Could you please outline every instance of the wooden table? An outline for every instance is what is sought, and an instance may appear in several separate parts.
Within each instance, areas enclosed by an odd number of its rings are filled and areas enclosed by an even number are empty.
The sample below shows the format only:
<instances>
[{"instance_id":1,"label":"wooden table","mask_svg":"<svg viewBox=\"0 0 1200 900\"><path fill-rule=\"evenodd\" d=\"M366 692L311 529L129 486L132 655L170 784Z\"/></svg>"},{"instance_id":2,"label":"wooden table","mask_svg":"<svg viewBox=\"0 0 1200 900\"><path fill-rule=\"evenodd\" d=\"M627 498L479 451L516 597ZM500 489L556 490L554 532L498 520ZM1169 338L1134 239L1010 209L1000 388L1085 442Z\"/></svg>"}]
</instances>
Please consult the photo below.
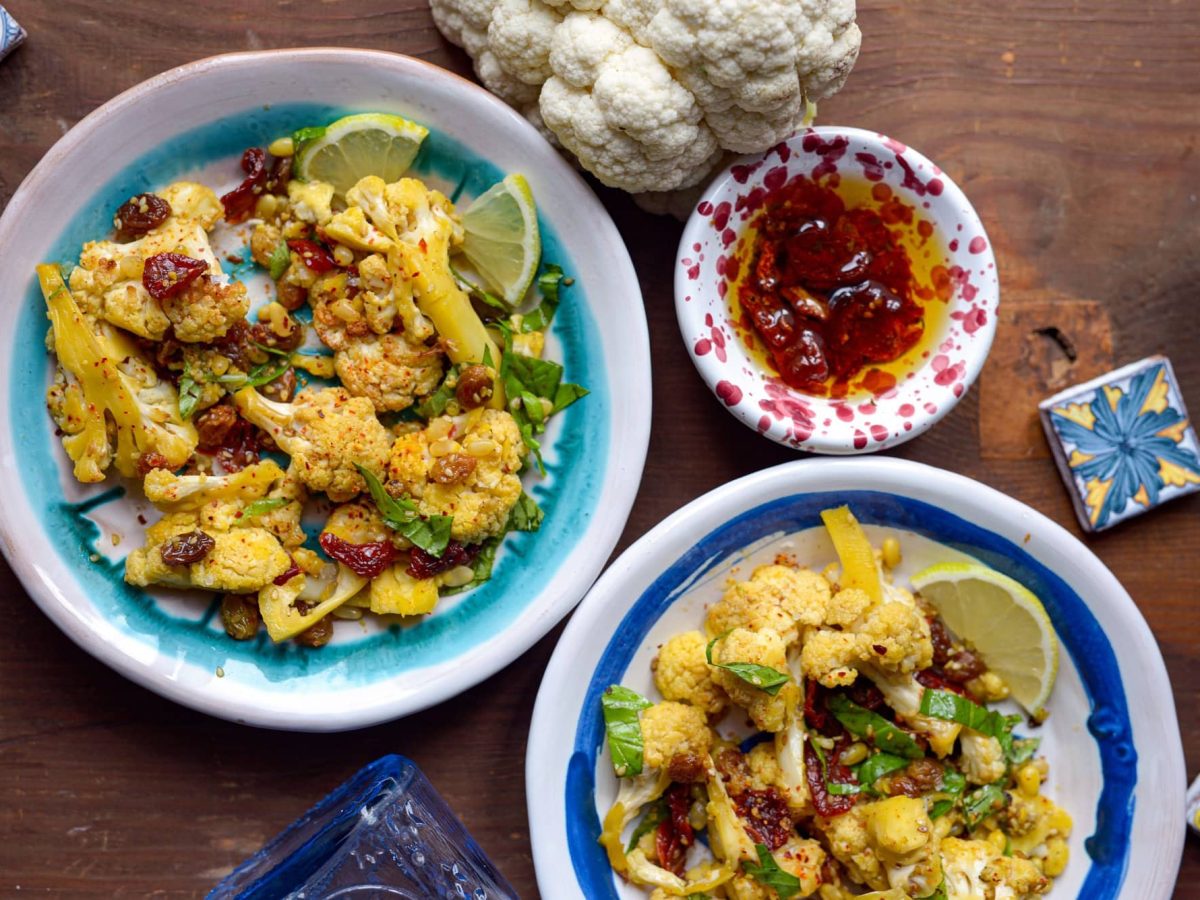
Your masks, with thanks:
<instances>
[{"instance_id":1,"label":"wooden table","mask_svg":"<svg viewBox=\"0 0 1200 900\"><path fill-rule=\"evenodd\" d=\"M1004 309L996 350L979 384L937 428L896 454L958 471L1007 492L1075 530L1069 501L1033 420L1035 400L1099 367L1162 352L1172 357L1186 396L1200 409L1200 200L1200 5L1170 0L866 0L859 5L864 51L844 93L822 105L821 121L862 126L896 135L938 161L972 198L990 233L1002 274ZM122 679L75 647L31 603L7 566L0 562L5 625L0 632L0 895L199 897L241 860L359 766L385 752L402 752L418 762L523 896L536 896L524 802L524 740L539 679L560 631L554 631L508 669L457 699L399 722L348 735L294 736L233 726L174 705ZM102 5L88 0L3 0L32 36L0 69L0 201L5 201L46 150L78 119L125 88L175 65L219 52L300 45L341 45L403 51L467 74L470 62L436 33L423 0L217 0L179 5L137 0ZM622 194L600 191L625 238L642 281L654 355L654 428L642 488L619 550L675 509L734 477L795 457L739 425L706 390L685 354L674 320L670 270L680 225L642 213ZM1154 629L1173 679L1190 772L1199 768L1200 616L1194 567L1200 556L1200 498L1191 497L1088 543L1124 582ZM1189 839L1176 897L1200 897L1200 843ZM1055 324L1081 347L1073 368L1034 329Z\"/></svg>"}]
</instances>

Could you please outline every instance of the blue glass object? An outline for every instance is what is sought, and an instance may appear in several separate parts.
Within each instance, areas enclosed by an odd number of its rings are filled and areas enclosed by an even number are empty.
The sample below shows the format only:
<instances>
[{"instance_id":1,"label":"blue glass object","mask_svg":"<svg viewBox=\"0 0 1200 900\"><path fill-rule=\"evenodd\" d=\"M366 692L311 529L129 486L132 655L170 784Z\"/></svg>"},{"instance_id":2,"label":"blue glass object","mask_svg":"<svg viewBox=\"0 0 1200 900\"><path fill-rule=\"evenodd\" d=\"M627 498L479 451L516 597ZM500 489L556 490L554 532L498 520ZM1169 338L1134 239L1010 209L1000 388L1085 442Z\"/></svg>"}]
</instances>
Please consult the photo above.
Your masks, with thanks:
<instances>
[{"instance_id":1,"label":"blue glass object","mask_svg":"<svg viewBox=\"0 0 1200 900\"><path fill-rule=\"evenodd\" d=\"M378 898L462 898L472 900L515 900L519 897L481 850L422 772L409 759L393 754L371 763L345 782L234 871L208 895L209 900L321 900L338 897L371 900Z\"/></svg>"}]
</instances>

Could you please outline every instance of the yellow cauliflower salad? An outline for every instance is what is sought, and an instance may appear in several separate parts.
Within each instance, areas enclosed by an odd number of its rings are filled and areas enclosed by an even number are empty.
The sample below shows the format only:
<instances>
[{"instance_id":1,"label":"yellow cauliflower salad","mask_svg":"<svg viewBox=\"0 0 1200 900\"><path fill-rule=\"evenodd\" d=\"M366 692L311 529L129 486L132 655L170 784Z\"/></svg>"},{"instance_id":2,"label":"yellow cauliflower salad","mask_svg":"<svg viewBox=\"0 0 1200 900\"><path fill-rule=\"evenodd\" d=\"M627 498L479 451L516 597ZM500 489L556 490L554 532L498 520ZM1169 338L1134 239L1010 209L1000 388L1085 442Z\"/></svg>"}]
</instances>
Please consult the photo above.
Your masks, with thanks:
<instances>
[{"instance_id":1,"label":"yellow cauliflower salad","mask_svg":"<svg viewBox=\"0 0 1200 900\"><path fill-rule=\"evenodd\" d=\"M334 619L430 615L441 597L478 586L490 577L497 549L510 531L538 531L544 513L523 488L522 475L544 471L540 440L550 418L588 393L565 379L564 365L542 357L548 329L572 279L557 265L542 261L535 203L523 177L511 175L461 209L438 189L406 173L428 131L420 125L384 114L360 114L245 150L236 186L223 194L195 181L179 181L131 198L114 211L112 232L84 245L74 266L43 264L36 268L50 323L46 344L57 366L45 399L77 480L94 484L115 476L136 482L149 503L141 543L125 559L125 579L130 585L211 591L221 595L221 619L229 637L245 641L265 630L270 639L319 648L332 638Z\"/></svg>"},{"instance_id":2,"label":"yellow cauliflower salad","mask_svg":"<svg viewBox=\"0 0 1200 900\"><path fill-rule=\"evenodd\" d=\"M900 586L892 573L902 557L895 537L877 552L847 506L821 513L839 560L813 572L786 555L730 579L696 626L661 643L651 665L657 702L621 684L608 687L600 702L618 792L603 821L600 841L616 874L657 900L679 897L761 900L879 898L883 900L1026 900L1047 893L1067 865L1071 817L1042 791L1050 768L1036 738L1018 735L1026 719L987 706L1010 697L1007 683L970 644L951 631L930 598ZM1046 713L1040 707L1029 725L1040 724Z\"/></svg>"}]
</instances>

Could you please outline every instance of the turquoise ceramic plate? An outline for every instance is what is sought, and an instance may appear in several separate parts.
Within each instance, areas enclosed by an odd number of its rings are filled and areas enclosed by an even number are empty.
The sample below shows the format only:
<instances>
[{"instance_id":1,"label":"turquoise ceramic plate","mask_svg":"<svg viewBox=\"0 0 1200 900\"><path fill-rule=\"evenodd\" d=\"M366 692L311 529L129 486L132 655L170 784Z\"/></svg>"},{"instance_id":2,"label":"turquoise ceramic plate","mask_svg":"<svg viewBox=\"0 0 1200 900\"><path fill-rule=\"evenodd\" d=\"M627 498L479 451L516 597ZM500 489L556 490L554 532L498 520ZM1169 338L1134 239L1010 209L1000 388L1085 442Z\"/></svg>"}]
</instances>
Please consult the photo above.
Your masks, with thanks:
<instances>
[{"instance_id":1,"label":"turquoise ceramic plate","mask_svg":"<svg viewBox=\"0 0 1200 900\"><path fill-rule=\"evenodd\" d=\"M527 750L528 807L539 887L545 900L645 900L649 893L616 879L598 842L602 818L617 797L617 783L605 742L599 695L615 682L658 700L649 665L663 642L682 631L703 627L705 606L721 598L728 577L741 577L783 552L816 569L836 558L819 516L821 509L848 503L877 545L888 535L900 539L904 563L894 571L899 584L931 563L975 558L1025 584L1043 600L1063 650L1047 723L1033 731L1050 766L1046 792L1073 816L1069 864L1049 896L1093 900L1166 900L1171 896L1183 841L1184 761L1171 688L1157 644L1133 601L1102 563L1064 529L1012 498L962 476L899 459L793 461L720 487L675 513L622 554L588 594L562 636L539 690Z\"/></svg>"},{"instance_id":2,"label":"turquoise ceramic plate","mask_svg":"<svg viewBox=\"0 0 1200 900\"><path fill-rule=\"evenodd\" d=\"M0 221L0 341L6 362L0 377L0 461L8 475L0 486L0 536L5 554L34 599L79 645L141 684L197 709L239 721L279 728L330 731L367 725L422 709L483 680L526 650L575 604L602 568L627 518L644 464L650 419L650 374L647 332L637 280L617 230L590 190L534 129L492 96L450 73L401 56L352 50L320 49L229 55L201 61L152 79L104 105L68 133L25 180ZM434 615L412 627L341 624L333 643L316 653L290 643L275 646L265 635L243 644L224 637L212 595L146 592L123 584L123 558L142 541L137 516L147 507L138 487L115 481L87 487L74 482L42 400L52 367L42 345L47 323L32 267L42 260L74 261L83 242L106 235L113 212L128 196L189 176L224 191L241 179L237 161L244 148L356 111L392 111L426 124L431 131L413 171L459 200L468 200L510 172L524 172L539 203L545 262L556 262L575 278L549 336L547 355L565 362L567 379L587 385L592 394L557 418L547 438L546 478L527 477L527 488L547 512L541 532L512 536L501 548L493 579L477 590L442 601ZM223 238L226 252L241 250L249 234L233 230ZM251 295L264 303L270 293L246 265Z\"/></svg>"}]
</instances>

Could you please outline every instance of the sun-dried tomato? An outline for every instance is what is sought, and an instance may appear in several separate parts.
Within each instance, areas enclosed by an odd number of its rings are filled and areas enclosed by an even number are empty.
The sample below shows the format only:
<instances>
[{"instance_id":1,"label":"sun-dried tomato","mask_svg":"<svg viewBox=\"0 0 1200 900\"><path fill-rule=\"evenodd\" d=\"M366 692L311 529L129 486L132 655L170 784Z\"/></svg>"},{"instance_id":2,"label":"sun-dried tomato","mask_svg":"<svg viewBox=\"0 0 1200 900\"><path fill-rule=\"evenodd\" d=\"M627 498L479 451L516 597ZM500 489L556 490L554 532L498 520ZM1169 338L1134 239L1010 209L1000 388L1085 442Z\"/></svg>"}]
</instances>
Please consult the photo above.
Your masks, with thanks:
<instances>
[{"instance_id":1,"label":"sun-dried tomato","mask_svg":"<svg viewBox=\"0 0 1200 900\"><path fill-rule=\"evenodd\" d=\"M828 710L825 703L827 691L814 680L807 680L806 685L804 719L809 726L825 736L836 737L844 732L840 723Z\"/></svg>"},{"instance_id":2,"label":"sun-dried tomato","mask_svg":"<svg viewBox=\"0 0 1200 900\"><path fill-rule=\"evenodd\" d=\"M171 214L172 210L168 202L162 198L152 193L143 193L133 197L119 207L114 217L114 226L120 234L131 237L137 237L150 231L162 224Z\"/></svg>"},{"instance_id":3,"label":"sun-dried tomato","mask_svg":"<svg viewBox=\"0 0 1200 900\"><path fill-rule=\"evenodd\" d=\"M197 530L176 536L163 544L160 549L161 560L168 565L190 565L204 558L215 545L215 540L203 531Z\"/></svg>"},{"instance_id":4,"label":"sun-dried tomato","mask_svg":"<svg viewBox=\"0 0 1200 900\"><path fill-rule=\"evenodd\" d=\"M951 637L947 628L940 618L936 616L926 617L930 628L933 653L933 663L938 666L942 666L948 661L953 650Z\"/></svg>"},{"instance_id":5,"label":"sun-dried tomato","mask_svg":"<svg viewBox=\"0 0 1200 900\"><path fill-rule=\"evenodd\" d=\"M856 704L871 711L886 713L890 719L890 714L887 710L883 694L874 684L863 678L858 678L846 691L847 696Z\"/></svg>"},{"instance_id":6,"label":"sun-dried tomato","mask_svg":"<svg viewBox=\"0 0 1200 900\"><path fill-rule=\"evenodd\" d=\"M826 775L811 743L807 742L805 746L805 774L816 811L819 815L829 818L847 813L855 804L855 797L851 795L836 795L829 792L826 779ZM855 783L853 773L846 767L836 762L829 764L829 783L851 784ZM836 761L841 750L836 747L828 756Z\"/></svg>"},{"instance_id":7,"label":"sun-dried tomato","mask_svg":"<svg viewBox=\"0 0 1200 900\"><path fill-rule=\"evenodd\" d=\"M142 282L148 293L157 300L163 300L177 295L208 269L208 263L182 254L174 253L162 253L153 255L146 259L143 271Z\"/></svg>"},{"instance_id":8,"label":"sun-dried tomato","mask_svg":"<svg viewBox=\"0 0 1200 900\"><path fill-rule=\"evenodd\" d=\"M682 878L688 849L694 842L694 831L689 821L690 791L686 785L674 784L664 794L669 814L659 825L656 834L656 848L659 864Z\"/></svg>"},{"instance_id":9,"label":"sun-dried tomato","mask_svg":"<svg viewBox=\"0 0 1200 900\"><path fill-rule=\"evenodd\" d=\"M241 166L245 174L243 181L235 188L220 198L225 211L225 220L231 223L241 222L250 215L254 208L258 198L262 194L267 176L266 161L266 153L261 148L253 147L244 151L241 161Z\"/></svg>"},{"instance_id":10,"label":"sun-dried tomato","mask_svg":"<svg viewBox=\"0 0 1200 900\"><path fill-rule=\"evenodd\" d=\"M977 698L961 684L954 681L947 677L944 671L936 667L932 667L916 672L914 677L920 684L929 689L946 690L959 694L977 703Z\"/></svg>"},{"instance_id":11,"label":"sun-dried tomato","mask_svg":"<svg viewBox=\"0 0 1200 900\"><path fill-rule=\"evenodd\" d=\"M150 451L140 455L137 461L136 469L140 477L144 478L151 470L160 468L167 469L171 468L170 464L164 455L157 451Z\"/></svg>"},{"instance_id":12,"label":"sun-dried tomato","mask_svg":"<svg viewBox=\"0 0 1200 900\"><path fill-rule=\"evenodd\" d=\"M414 547L411 552L410 563L406 570L409 575L417 579L426 579L459 566L471 565L481 549L481 545L466 545L451 540L440 558L435 557L418 547Z\"/></svg>"},{"instance_id":13,"label":"sun-dried tomato","mask_svg":"<svg viewBox=\"0 0 1200 900\"><path fill-rule=\"evenodd\" d=\"M305 239L294 239L286 242L289 249L299 254L305 266L315 273L322 273L327 272L337 267L337 263L331 252L324 246L314 241Z\"/></svg>"},{"instance_id":14,"label":"sun-dried tomato","mask_svg":"<svg viewBox=\"0 0 1200 900\"><path fill-rule=\"evenodd\" d=\"M280 586L284 586L293 578L297 575L302 574L301 568L293 560L290 566L285 572L278 576L273 580L273 584Z\"/></svg>"},{"instance_id":15,"label":"sun-dried tomato","mask_svg":"<svg viewBox=\"0 0 1200 900\"><path fill-rule=\"evenodd\" d=\"M786 801L776 788L762 790L750 788L733 796L734 805L747 832L755 843L765 844L770 850L775 850L784 844L793 833L794 825Z\"/></svg>"},{"instance_id":16,"label":"sun-dried tomato","mask_svg":"<svg viewBox=\"0 0 1200 900\"><path fill-rule=\"evenodd\" d=\"M370 542L359 544L351 543L329 532L321 533L319 541L322 548L330 558L344 564L361 577L374 578L380 574L395 561L396 548L388 541Z\"/></svg>"}]
</instances>

